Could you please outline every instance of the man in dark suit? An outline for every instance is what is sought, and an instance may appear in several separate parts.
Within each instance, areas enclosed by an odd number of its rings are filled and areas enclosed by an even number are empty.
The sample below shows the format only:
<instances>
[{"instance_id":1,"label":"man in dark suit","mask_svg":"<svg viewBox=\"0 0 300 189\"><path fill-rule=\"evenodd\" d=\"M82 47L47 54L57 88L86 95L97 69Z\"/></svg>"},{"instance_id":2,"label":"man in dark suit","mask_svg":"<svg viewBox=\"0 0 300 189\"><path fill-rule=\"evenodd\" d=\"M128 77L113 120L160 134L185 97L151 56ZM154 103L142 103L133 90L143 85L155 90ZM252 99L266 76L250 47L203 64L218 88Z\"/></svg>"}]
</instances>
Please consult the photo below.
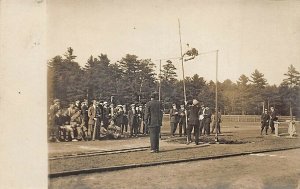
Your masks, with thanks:
<instances>
[{"instance_id":1,"label":"man in dark suit","mask_svg":"<svg viewBox=\"0 0 300 189\"><path fill-rule=\"evenodd\" d=\"M176 106L175 102L172 106L172 108L170 110L170 122L171 132L171 136L175 136L175 134L177 127L179 119L179 116L178 111L176 107Z\"/></svg>"},{"instance_id":2,"label":"man in dark suit","mask_svg":"<svg viewBox=\"0 0 300 189\"><path fill-rule=\"evenodd\" d=\"M89 121L88 112L88 103L86 99L84 99L84 100L81 104L81 112L83 120L81 121L83 121L82 125L84 126L82 127L86 127L83 129L87 131L88 127L88 119ZM86 135L85 137L87 137Z\"/></svg>"},{"instance_id":3,"label":"man in dark suit","mask_svg":"<svg viewBox=\"0 0 300 189\"><path fill-rule=\"evenodd\" d=\"M152 153L158 153L159 151L159 143L160 129L162 125L163 109L162 103L159 101L158 100L158 93L152 93L151 96L151 100L146 104L145 113L145 120L149 121L148 122L147 124L149 129L150 134L151 152Z\"/></svg>"},{"instance_id":4,"label":"man in dark suit","mask_svg":"<svg viewBox=\"0 0 300 189\"><path fill-rule=\"evenodd\" d=\"M194 128L195 144L198 145L199 143L199 109L200 109L198 105L200 103L195 99L194 99L192 104L188 112L188 120L187 137L187 145L192 142L191 137L191 133Z\"/></svg>"},{"instance_id":5,"label":"man in dark suit","mask_svg":"<svg viewBox=\"0 0 300 189\"><path fill-rule=\"evenodd\" d=\"M269 126L270 116L268 113L268 111L266 108L265 111L262 113L261 118L261 136L265 127L265 131L266 135L268 135L267 132Z\"/></svg>"},{"instance_id":6,"label":"man in dark suit","mask_svg":"<svg viewBox=\"0 0 300 189\"><path fill-rule=\"evenodd\" d=\"M277 113L274 108L275 107L271 107L270 110L270 124L269 122L271 129L271 133L275 133L274 121L277 121L278 120Z\"/></svg>"},{"instance_id":7,"label":"man in dark suit","mask_svg":"<svg viewBox=\"0 0 300 189\"><path fill-rule=\"evenodd\" d=\"M205 135L208 136L210 135L210 126L212 113L210 108L207 106L206 105L204 112L204 120L203 118L204 122L204 125Z\"/></svg>"}]
</instances>

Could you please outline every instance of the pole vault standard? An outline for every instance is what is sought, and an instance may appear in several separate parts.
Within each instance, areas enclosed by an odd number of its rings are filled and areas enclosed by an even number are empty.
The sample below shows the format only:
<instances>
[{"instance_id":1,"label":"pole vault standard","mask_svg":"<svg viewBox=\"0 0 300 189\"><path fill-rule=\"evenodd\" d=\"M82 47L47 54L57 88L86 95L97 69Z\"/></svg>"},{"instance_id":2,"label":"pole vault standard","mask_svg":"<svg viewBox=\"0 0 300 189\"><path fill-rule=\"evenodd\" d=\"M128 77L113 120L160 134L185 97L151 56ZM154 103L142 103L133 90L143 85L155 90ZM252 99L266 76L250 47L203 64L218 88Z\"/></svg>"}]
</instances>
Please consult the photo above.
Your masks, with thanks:
<instances>
[{"instance_id":1,"label":"pole vault standard","mask_svg":"<svg viewBox=\"0 0 300 189\"><path fill-rule=\"evenodd\" d=\"M182 70L183 86L184 100L185 106L187 105L186 90L185 82L184 67L184 63L183 56L182 47L181 34L180 21L178 17L179 34L180 44L181 61L182 65ZM187 112L187 107L185 107L185 115L186 127L188 123ZM187 138L187 142L189 142L188 140L188 136Z\"/></svg>"},{"instance_id":2,"label":"pole vault standard","mask_svg":"<svg viewBox=\"0 0 300 189\"><path fill-rule=\"evenodd\" d=\"M215 126L216 130L215 141L218 142L219 142L218 138L218 134L219 130L218 125L219 120L218 119L218 54L219 50L216 50L216 87L215 91L216 89L215 94L216 92L215 101L215 124L216 124Z\"/></svg>"}]
</instances>

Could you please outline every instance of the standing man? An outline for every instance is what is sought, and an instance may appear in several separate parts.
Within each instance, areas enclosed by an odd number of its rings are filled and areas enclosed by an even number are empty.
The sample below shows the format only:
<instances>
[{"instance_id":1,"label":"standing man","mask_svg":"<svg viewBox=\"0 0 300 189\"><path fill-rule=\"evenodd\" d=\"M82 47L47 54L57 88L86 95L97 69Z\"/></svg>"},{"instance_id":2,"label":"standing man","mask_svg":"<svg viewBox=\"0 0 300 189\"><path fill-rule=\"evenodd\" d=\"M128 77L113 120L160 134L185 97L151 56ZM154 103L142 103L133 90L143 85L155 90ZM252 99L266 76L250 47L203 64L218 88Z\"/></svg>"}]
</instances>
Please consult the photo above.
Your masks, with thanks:
<instances>
[{"instance_id":1,"label":"standing man","mask_svg":"<svg viewBox=\"0 0 300 189\"><path fill-rule=\"evenodd\" d=\"M212 113L209 107L207 106L206 105L204 112L204 125L205 135L208 136L210 135L210 126Z\"/></svg>"},{"instance_id":2,"label":"standing man","mask_svg":"<svg viewBox=\"0 0 300 189\"><path fill-rule=\"evenodd\" d=\"M274 134L275 132L274 121L277 121L278 120L277 113L274 108L275 107L271 107L270 110L270 121L271 133Z\"/></svg>"},{"instance_id":3,"label":"standing man","mask_svg":"<svg viewBox=\"0 0 300 189\"><path fill-rule=\"evenodd\" d=\"M53 100L54 104L50 106L50 107L48 115L49 116L48 119L49 122L48 129L49 140L52 140L52 134L51 134L55 125L54 119L56 115L57 111L61 109L60 102L60 100L58 99Z\"/></svg>"},{"instance_id":4,"label":"standing man","mask_svg":"<svg viewBox=\"0 0 300 189\"><path fill-rule=\"evenodd\" d=\"M261 118L261 136L264 129L265 127L265 131L266 135L268 135L267 132L269 126L270 116L268 113L268 111L266 108L265 111L262 113Z\"/></svg>"},{"instance_id":5,"label":"standing man","mask_svg":"<svg viewBox=\"0 0 300 189\"><path fill-rule=\"evenodd\" d=\"M89 121L88 122L88 127L87 134L89 139L93 138L92 137L92 136L94 129L95 121L97 121L96 114L97 105L97 101L95 100L92 101L93 104L89 107L88 112Z\"/></svg>"},{"instance_id":6,"label":"standing man","mask_svg":"<svg viewBox=\"0 0 300 189\"><path fill-rule=\"evenodd\" d=\"M85 98L84 100L81 104L81 110L83 124L82 122L83 127L86 127L83 129L87 131L88 129L88 123L89 119L88 114L88 102ZM87 137L87 136L88 135L84 136Z\"/></svg>"},{"instance_id":7,"label":"standing man","mask_svg":"<svg viewBox=\"0 0 300 189\"><path fill-rule=\"evenodd\" d=\"M132 103L131 108L128 112L128 124L130 128L130 137L133 137L133 133L135 137L139 137L137 136L138 132L138 117L137 112L135 106L135 104L133 104Z\"/></svg>"},{"instance_id":8,"label":"standing man","mask_svg":"<svg viewBox=\"0 0 300 189\"><path fill-rule=\"evenodd\" d=\"M172 108L170 110L170 122L171 132L171 136L173 136L174 138L175 134L177 127L179 118L178 111L176 107L176 106L175 102L172 106Z\"/></svg>"},{"instance_id":9,"label":"standing man","mask_svg":"<svg viewBox=\"0 0 300 189\"><path fill-rule=\"evenodd\" d=\"M148 128L150 133L151 153L158 153L159 151L159 143L160 129L162 125L163 109L162 103L159 101L158 100L158 92L157 94L156 92L151 94L151 100L146 104L145 113L145 120L149 121L148 122Z\"/></svg>"},{"instance_id":10,"label":"standing man","mask_svg":"<svg viewBox=\"0 0 300 189\"><path fill-rule=\"evenodd\" d=\"M191 138L191 134L193 129L194 129L195 143L197 146L199 143L199 109L200 109L198 105L200 103L195 99L194 99L192 104L188 113L188 120L187 137L187 145L192 142Z\"/></svg>"},{"instance_id":11,"label":"standing man","mask_svg":"<svg viewBox=\"0 0 300 189\"><path fill-rule=\"evenodd\" d=\"M202 133L205 134L204 129L204 113L205 109L204 104L202 104L200 109L199 112L199 123L200 121L199 125L200 124L199 129L200 131L199 132L201 137Z\"/></svg>"},{"instance_id":12,"label":"standing man","mask_svg":"<svg viewBox=\"0 0 300 189\"><path fill-rule=\"evenodd\" d=\"M185 109L184 105L180 105L180 108L178 112L179 116L179 135L181 138L182 134L182 129L185 137L186 135L186 120Z\"/></svg>"},{"instance_id":13,"label":"standing man","mask_svg":"<svg viewBox=\"0 0 300 189\"><path fill-rule=\"evenodd\" d=\"M137 107L138 122L138 132L139 134L143 134L142 131L144 122L143 124L144 116L144 114L142 105L139 105L138 109Z\"/></svg>"},{"instance_id":14,"label":"standing man","mask_svg":"<svg viewBox=\"0 0 300 189\"><path fill-rule=\"evenodd\" d=\"M214 122L213 120L212 131L213 134L215 128L216 126L216 133L221 134L220 127L221 119L221 115L220 108L217 113L217 114L215 113L213 117Z\"/></svg>"}]
</instances>

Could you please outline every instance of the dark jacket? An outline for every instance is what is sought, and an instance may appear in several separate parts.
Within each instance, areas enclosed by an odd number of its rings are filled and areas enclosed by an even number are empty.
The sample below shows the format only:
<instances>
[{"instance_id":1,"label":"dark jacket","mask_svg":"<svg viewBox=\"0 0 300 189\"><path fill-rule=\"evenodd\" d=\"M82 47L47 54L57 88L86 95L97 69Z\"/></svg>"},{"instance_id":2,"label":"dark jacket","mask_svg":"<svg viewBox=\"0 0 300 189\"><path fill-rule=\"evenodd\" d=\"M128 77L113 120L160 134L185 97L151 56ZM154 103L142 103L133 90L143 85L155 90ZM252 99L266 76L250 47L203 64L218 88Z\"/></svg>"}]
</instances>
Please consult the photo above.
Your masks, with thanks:
<instances>
[{"instance_id":1,"label":"dark jacket","mask_svg":"<svg viewBox=\"0 0 300 189\"><path fill-rule=\"evenodd\" d=\"M115 121L117 126L121 126L124 122L124 117L123 119L124 115L124 111L122 109L120 112L119 110L116 114L116 116Z\"/></svg>"},{"instance_id":2,"label":"dark jacket","mask_svg":"<svg viewBox=\"0 0 300 189\"><path fill-rule=\"evenodd\" d=\"M170 121L171 123L175 123L179 121L179 117L178 110L176 109L171 108L170 111ZM177 115L176 113L177 111Z\"/></svg>"},{"instance_id":3,"label":"dark jacket","mask_svg":"<svg viewBox=\"0 0 300 189\"><path fill-rule=\"evenodd\" d=\"M190 110L188 112L188 123L191 125L198 125L199 123L199 109L201 109L197 106L193 105L191 107L190 105Z\"/></svg>"},{"instance_id":4,"label":"dark jacket","mask_svg":"<svg viewBox=\"0 0 300 189\"><path fill-rule=\"evenodd\" d=\"M262 112L261 119L261 123L264 124L268 124L270 119L270 118L269 114L263 113Z\"/></svg>"},{"instance_id":5,"label":"dark jacket","mask_svg":"<svg viewBox=\"0 0 300 189\"><path fill-rule=\"evenodd\" d=\"M146 104L145 113L145 120L147 120L148 124L147 122L148 127L160 127L162 126L163 108L162 103L160 101L156 100L151 100Z\"/></svg>"},{"instance_id":6,"label":"dark jacket","mask_svg":"<svg viewBox=\"0 0 300 189\"><path fill-rule=\"evenodd\" d=\"M179 123L185 123L186 122L185 109L181 110L183 109L179 109L178 113L179 115Z\"/></svg>"},{"instance_id":7,"label":"dark jacket","mask_svg":"<svg viewBox=\"0 0 300 189\"><path fill-rule=\"evenodd\" d=\"M89 117L88 116L88 106L87 105L83 105L81 108L81 112L84 120L87 121Z\"/></svg>"},{"instance_id":8,"label":"dark jacket","mask_svg":"<svg viewBox=\"0 0 300 189\"><path fill-rule=\"evenodd\" d=\"M270 119L273 121L277 121L278 120L277 113L278 112L274 111L272 112L271 110L270 115Z\"/></svg>"},{"instance_id":9,"label":"dark jacket","mask_svg":"<svg viewBox=\"0 0 300 189\"><path fill-rule=\"evenodd\" d=\"M132 127L132 126L135 127L138 125L138 117L137 112L135 109L133 113L133 111L131 108L128 112L128 125Z\"/></svg>"}]
</instances>

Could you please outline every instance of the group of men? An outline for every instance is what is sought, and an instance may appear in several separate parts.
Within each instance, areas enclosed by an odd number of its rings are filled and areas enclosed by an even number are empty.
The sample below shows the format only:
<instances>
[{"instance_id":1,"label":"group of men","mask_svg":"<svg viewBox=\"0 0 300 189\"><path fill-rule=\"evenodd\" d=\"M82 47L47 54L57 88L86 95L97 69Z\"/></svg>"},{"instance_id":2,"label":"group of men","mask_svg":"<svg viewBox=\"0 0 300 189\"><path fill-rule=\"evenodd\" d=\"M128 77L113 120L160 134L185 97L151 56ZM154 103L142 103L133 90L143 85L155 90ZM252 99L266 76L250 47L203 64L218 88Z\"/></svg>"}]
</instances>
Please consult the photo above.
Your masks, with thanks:
<instances>
[{"instance_id":1,"label":"group of men","mask_svg":"<svg viewBox=\"0 0 300 189\"><path fill-rule=\"evenodd\" d=\"M136 106L136 104L132 104L129 110L127 111L125 106L119 105L115 108L112 103L110 106L107 102L98 102L97 100L93 100L91 105L88 108L88 103L86 99L82 102L78 101L71 103L67 109L62 108L59 99L55 99L53 104L50 106L49 117L49 130L50 136L49 140L59 142L62 140L68 141L89 140L99 139L103 136L106 136L114 138L119 138L125 131L126 133L129 125L130 129L130 136L134 136L137 137L139 132L144 132L141 134L150 134L151 153L155 153L159 152L159 147L160 127L162 126L163 108L162 103L158 99L158 93L151 94L151 100L146 105L143 110L143 106Z\"/></svg>"},{"instance_id":2,"label":"group of men","mask_svg":"<svg viewBox=\"0 0 300 189\"><path fill-rule=\"evenodd\" d=\"M275 131L274 122L277 121L278 121L277 113L276 112L273 106L272 108L271 106L270 111L267 110L269 109L264 109L264 111L261 116L261 135L263 135L264 128L265 130L265 134L268 135L268 130L269 126L271 128L271 132L273 135Z\"/></svg>"},{"instance_id":3,"label":"group of men","mask_svg":"<svg viewBox=\"0 0 300 189\"><path fill-rule=\"evenodd\" d=\"M203 134L205 136L209 136L211 132L210 123L213 122L212 134L216 126L216 132L220 133L221 114L219 110L217 114L212 115L212 111L209 107L199 103L195 98L190 105L189 103L186 110L184 105L180 105L180 109L178 109L175 103L170 110L170 118L171 136L174 136L178 125L179 127L179 136L182 137L182 130L184 136L187 136L187 144L191 144L192 140L191 134L194 129L195 144L198 145L199 143L199 136ZM188 124L185 122L188 121ZM187 118L186 116L187 113Z\"/></svg>"},{"instance_id":4,"label":"group of men","mask_svg":"<svg viewBox=\"0 0 300 189\"><path fill-rule=\"evenodd\" d=\"M128 132L128 125L130 129L128 137L138 137L138 134L148 134L148 130L144 121L144 110L143 106L134 104L131 105L129 110L127 111L125 105L119 105L115 107L111 103L110 105L106 102L93 100L89 107L86 99L81 102L78 100L74 103L70 103L68 108L62 108L59 99L55 99L54 104L50 106L49 117L49 126L50 140L58 142L63 141L93 140L105 137L120 138L123 134Z\"/></svg>"},{"instance_id":5,"label":"group of men","mask_svg":"<svg viewBox=\"0 0 300 189\"><path fill-rule=\"evenodd\" d=\"M100 139L104 136L117 139L116 138L123 136L124 132L127 133L129 126L129 137L136 137L140 134L150 134L151 152L155 153L159 152L159 147L160 129L162 125L163 113L163 105L157 98L158 96L156 92L151 95L151 100L144 106L132 104L128 110L127 110L125 105L119 105L115 107L110 103L94 100L89 107L86 99L82 102L78 101L70 104L68 108L64 109L61 107L59 98L54 100L54 104L50 106L49 118L50 132L50 139L59 142L63 140L66 141L91 140ZM210 123L214 120L212 131L213 132L216 125L216 132L220 133L221 114L218 110L218 113L213 115L211 109L207 106L201 105L195 98L192 102L181 106L178 110L175 103L170 110L170 115L171 135L174 136L178 125L179 125L179 136L187 136L187 144L192 143L192 132L194 129L195 144L199 145L199 136L202 135L208 136L211 132L210 127Z\"/></svg>"}]
</instances>

